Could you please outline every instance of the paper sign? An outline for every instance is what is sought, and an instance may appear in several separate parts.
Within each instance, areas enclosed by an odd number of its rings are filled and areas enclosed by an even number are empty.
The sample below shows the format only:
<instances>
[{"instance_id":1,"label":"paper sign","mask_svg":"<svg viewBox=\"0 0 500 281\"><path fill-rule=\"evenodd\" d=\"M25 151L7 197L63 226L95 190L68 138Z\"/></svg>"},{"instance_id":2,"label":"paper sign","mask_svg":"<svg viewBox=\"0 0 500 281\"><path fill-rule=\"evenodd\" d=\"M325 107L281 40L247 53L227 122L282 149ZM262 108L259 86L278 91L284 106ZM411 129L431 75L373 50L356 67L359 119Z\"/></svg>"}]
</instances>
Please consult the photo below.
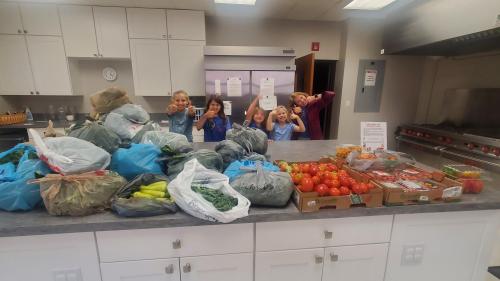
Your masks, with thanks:
<instances>
[{"instance_id":1,"label":"paper sign","mask_svg":"<svg viewBox=\"0 0 500 281\"><path fill-rule=\"evenodd\" d=\"M274 96L275 90L275 82L274 78L264 78L260 79L260 94L263 96Z\"/></svg>"},{"instance_id":2,"label":"paper sign","mask_svg":"<svg viewBox=\"0 0 500 281\"><path fill-rule=\"evenodd\" d=\"M272 110L276 108L277 106L277 97L275 96L263 96L259 101L259 107L263 109L264 110Z\"/></svg>"},{"instance_id":3,"label":"paper sign","mask_svg":"<svg viewBox=\"0 0 500 281\"><path fill-rule=\"evenodd\" d=\"M369 69L368 69L366 70L365 71L364 86L375 86L376 82L377 70Z\"/></svg>"},{"instance_id":4,"label":"paper sign","mask_svg":"<svg viewBox=\"0 0 500 281\"><path fill-rule=\"evenodd\" d=\"M379 149L387 149L387 122L361 122L361 145L363 150L369 152Z\"/></svg>"},{"instance_id":5,"label":"paper sign","mask_svg":"<svg viewBox=\"0 0 500 281\"><path fill-rule=\"evenodd\" d=\"M221 81L219 80L215 80L215 95L221 95Z\"/></svg>"},{"instance_id":6,"label":"paper sign","mask_svg":"<svg viewBox=\"0 0 500 281\"><path fill-rule=\"evenodd\" d=\"M224 107L224 114L229 116L232 115L232 102L230 101L223 101Z\"/></svg>"},{"instance_id":7,"label":"paper sign","mask_svg":"<svg viewBox=\"0 0 500 281\"><path fill-rule=\"evenodd\" d=\"M237 97L242 96L242 86L241 79L237 77L230 77L227 81L227 96L231 97Z\"/></svg>"}]
</instances>

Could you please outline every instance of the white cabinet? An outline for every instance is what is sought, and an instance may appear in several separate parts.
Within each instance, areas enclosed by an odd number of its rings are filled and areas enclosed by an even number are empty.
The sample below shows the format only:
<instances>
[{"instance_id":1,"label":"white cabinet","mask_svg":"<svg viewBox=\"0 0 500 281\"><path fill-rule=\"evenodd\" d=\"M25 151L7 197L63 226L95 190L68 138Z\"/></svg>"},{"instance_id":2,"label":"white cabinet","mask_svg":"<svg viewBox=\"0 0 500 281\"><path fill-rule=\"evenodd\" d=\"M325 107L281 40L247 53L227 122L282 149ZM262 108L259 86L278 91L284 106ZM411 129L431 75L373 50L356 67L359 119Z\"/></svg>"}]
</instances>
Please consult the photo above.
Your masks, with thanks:
<instances>
[{"instance_id":1,"label":"white cabinet","mask_svg":"<svg viewBox=\"0 0 500 281\"><path fill-rule=\"evenodd\" d=\"M181 276L182 281L251 281L253 280L253 253L244 253L242 254L234 254L210 256L190 257L180 258Z\"/></svg>"},{"instance_id":2,"label":"white cabinet","mask_svg":"<svg viewBox=\"0 0 500 281\"><path fill-rule=\"evenodd\" d=\"M308 249L284 251L264 252L257 252L255 260L255 281L276 281L280 280L293 281L321 281L324 258L324 251L323 247L318 249Z\"/></svg>"},{"instance_id":3,"label":"white cabinet","mask_svg":"<svg viewBox=\"0 0 500 281\"><path fill-rule=\"evenodd\" d=\"M383 281L384 277L388 248L388 244L371 244L367 245L361 245L325 248L325 257L322 280L327 281L332 280L353 281L357 281L361 280L366 281Z\"/></svg>"},{"instance_id":4,"label":"white cabinet","mask_svg":"<svg viewBox=\"0 0 500 281\"><path fill-rule=\"evenodd\" d=\"M2 2L0 5L0 34L20 34L24 33L22 24L21 17L18 5L15 3L10 3Z\"/></svg>"},{"instance_id":5,"label":"white cabinet","mask_svg":"<svg viewBox=\"0 0 500 281\"><path fill-rule=\"evenodd\" d=\"M59 10L62 32L64 40L66 55L69 57L97 57L98 55L97 44L92 7L86 6L66 5L68 6L59 6Z\"/></svg>"},{"instance_id":6,"label":"white cabinet","mask_svg":"<svg viewBox=\"0 0 500 281\"><path fill-rule=\"evenodd\" d=\"M131 56L133 75L135 94L137 96L165 96L170 95L171 91L170 74L170 64L169 59L168 44L167 40L143 39L130 39Z\"/></svg>"},{"instance_id":7,"label":"white cabinet","mask_svg":"<svg viewBox=\"0 0 500 281\"><path fill-rule=\"evenodd\" d=\"M205 19L203 11L181 10L167 10L167 19L168 35L168 39L183 40L198 40L205 41Z\"/></svg>"},{"instance_id":8,"label":"white cabinet","mask_svg":"<svg viewBox=\"0 0 500 281\"><path fill-rule=\"evenodd\" d=\"M59 21L59 17L56 5L44 4L21 4L20 7L22 18L23 25L25 33L32 35L42 35L61 36L61 30Z\"/></svg>"},{"instance_id":9,"label":"white cabinet","mask_svg":"<svg viewBox=\"0 0 500 281\"><path fill-rule=\"evenodd\" d=\"M132 261L125 262L103 263L101 265L102 281L180 281L179 261L178 257L173 259L158 259L154 260Z\"/></svg>"},{"instance_id":10,"label":"white cabinet","mask_svg":"<svg viewBox=\"0 0 500 281\"><path fill-rule=\"evenodd\" d=\"M36 94L45 95L71 95L72 91L68 67L66 55L65 57L63 42L61 37L47 36L27 36L26 38L36 90Z\"/></svg>"},{"instance_id":11,"label":"white cabinet","mask_svg":"<svg viewBox=\"0 0 500 281\"><path fill-rule=\"evenodd\" d=\"M204 72L204 54L203 50L205 45L205 41L173 40L169 40L169 46L171 71L172 91L184 90L191 96L205 96L204 85L205 85Z\"/></svg>"},{"instance_id":12,"label":"white cabinet","mask_svg":"<svg viewBox=\"0 0 500 281\"><path fill-rule=\"evenodd\" d=\"M0 95L29 95L30 93L34 93L35 89L29 59L26 43L25 36L21 35L0 35Z\"/></svg>"},{"instance_id":13,"label":"white cabinet","mask_svg":"<svg viewBox=\"0 0 500 281\"><path fill-rule=\"evenodd\" d=\"M125 8L117 7L93 7L95 26L99 53L101 57L112 58L130 58L129 43Z\"/></svg>"},{"instance_id":14,"label":"white cabinet","mask_svg":"<svg viewBox=\"0 0 500 281\"><path fill-rule=\"evenodd\" d=\"M167 39L167 26L165 10L161 9L128 8L126 10L127 14L127 18L129 38L150 39Z\"/></svg>"}]
</instances>

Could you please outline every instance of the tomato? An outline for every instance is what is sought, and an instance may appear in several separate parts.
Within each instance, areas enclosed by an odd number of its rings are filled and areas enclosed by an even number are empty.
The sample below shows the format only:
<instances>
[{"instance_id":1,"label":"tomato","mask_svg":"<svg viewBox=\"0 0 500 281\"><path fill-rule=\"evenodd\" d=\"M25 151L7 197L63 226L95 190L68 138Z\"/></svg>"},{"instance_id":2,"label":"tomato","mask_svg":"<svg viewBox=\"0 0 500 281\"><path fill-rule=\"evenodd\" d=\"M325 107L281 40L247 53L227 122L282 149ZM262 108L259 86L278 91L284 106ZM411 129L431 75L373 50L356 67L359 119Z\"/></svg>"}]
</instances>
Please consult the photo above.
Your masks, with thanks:
<instances>
[{"instance_id":1,"label":"tomato","mask_svg":"<svg viewBox=\"0 0 500 281\"><path fill-rule=\"evenodd\" d=\"M332 196L337 196L341 195L341 193L339 189L337 188L330 188L329 191L329 195Z\"/></svg>"},{"instance_id":2,"label":"tomato","mask_svg":"<svg viewBox=\"0 0 500 281\"><path fill-rule=\"evenodd\" d=\"M312 179L314 184L317 185L321 183L321 179L320 177L316 175L317 176L313 176Z\"/></svg>"},{"instance_id":3,"label":"tomato","mask_svg":"<svg viewBox=\"0 0 500 281\"><path fill-rule=\"evenodd\" d=\"M319 171L316 175L320 177L322 180L324 178L325 174L325 172L323 171Z\"/></svg>"},{"instance_id":4,"label":"tomato","mask_svg":"<svg viewBox=\"0 0 500 281\"><path fill-rule=\"evenodd\" d=\"M284 163L280 163L282 164L279 164L280 171L285 172L287 171L288 164Z\"/></svg>"},{"instance_id":5,"label":"tomato","mask_svg":"<svg viewBox=\"0 0 500 281\"><path fill-rule=\"evenodd\" d=\"M303 178L300 183L300 184L302 187L301 191L304 192L309 192L313 191L314 187L314 184L311 178Z\"/></svg>"},{"instance_id":6,"label":"tomato","mask_svg":"<svg viewBox=\"0 0 500 281\"><path fill-rule=\"evenodd\" d=\"M325 179L333 180L334 179L334 175L330 172L326 172L324 178L325 176Z\"/></svg>"},{"instance_id":7,"label":"tomato","mask_svg":"<svg viewBox=\"0 0 500 281\"><path fill-rule=\"evenodd\" d=\"M302 164L301 171L304 173L309 173L310 168L310 164Z\"/></svg>"},{"instance_id":8,"label":"tomato","mask_svg":"<svg viewBox=\"0 0 500 281\"><path fill-rule=\"evenodd\" d=\"M319 167L315 165L312 165L309 170L309 173L313 176L315 176L319 171Z\"/></svg>"},{"instance_id":9,"label":"tomato","mask_svg":"<svg viewBox=\"0 0 500 281\"><path fill-rule=\"evenodd\" d=\"M337 180L332 180L332 183L330 187L333 188L339 188L341 186L339 181Z\"/></svg>"},{"instance_id":10,"label":"tomato","mask_svg":"<svg viewBox=\"0 0 500 281\"><path fill-rule=\"evenodd\" d=\"M370 182L370 183L367 184L368 191L369 190L371 190L375 188L374 184Z\"/></svg>"},{"instance_id":11,"label":"tomato","mask_svg":"<svg viewBox=\"0 0 500 281\"><path fill-rule=\"evenodd\" d=\"M323 178L322 183L328 186L329 187L333 186L332 185L332 180L326 179L324 179Z\"/></svg>"},{"instance_id":12,"label":"tomato","mask_svg":"<svg viewBox=\"0 0 500 281\"><path fill-rule=\"evenodd\" d=\"M355 184L351 187L353 192L354 193L359 195L360 194L362 194L362 190L359 184Z\"/></svg>"},{"instance_id":13,"label":"tomato","mask_svg":"<svg viewBox=\"0 0 500 281\"><path fill-rule=\"evenodd\" d=\"M296 185L300 183L303 177L303 175L301 174L294 174L296 175L292 176L292 180L295 185L296 183Z\"/></svg>"},{"instance_id":14,"label":"tomato","mask_svg":"<svg viewBox=\"0 0 500 281\"><path fill-rule=\"evenodd\" d=\"M351 184L351 182L348 177L344 176L340 176L339 179L340 185L342 186L349 187Z\"/></svg>"},{"instance_id":15,"label":"tomato","mask_svg":"<svg viewBox=\"0 0 500 281\"><path fill-rule=\"evenodd\" d=\"M338 173L339 177L342 176L348 176L348 174L346 170L338 170Z\"/></svg>"},{"instance_id":16,"label":"tomato","mask_svg":"<svg viewBox=\"0 0 500 281\"><path fill-rule=\"evenodd\" d=\"M351 178L349 178L349 180L351 184L351 186L358 183L357 182L355 179Z\"/></svg>"},{"instance_id":17,"label":"tomato","mask_svg":"<svg viewBox=\"0 0 500 281\"><path fill-rule=\"evenodd\" d=\"M321 163L322 164L318 164L320 165L318 166L320 171L324 171L327 170L327 164Z\"/></svg>"},{"instance_id":18,"label":"tomato","mask_svg":"<svg viewBox=\"0 0 500 281\"><path fill-rule=\"evenodd\" d=\"M332 164L328 164L327 169L329 171L337 171L338 169L336 165Z\"/></svg>"},{"instance_id":19,"label":"tomato","mask_svg":"<svg viewBox=\"0 0 500 281\"><path fill-rule=\"evenodd\" d=\"M299 173L301 170L299 165L295 163L291 165L292 169L292 172L297 173Z\"/></svg>"},{"instance_id":20,"label":"tomato","mask_svg":"<svg viewBox=\"0 0 500 281\"><path fill-rule=\"evenodd\" d=\"M314 187L314 191L316 191L319 195L320 196L324 196L328 195L329 191L329 188L324 184L318 184L318 185Z\"/></svg>"},{"instance_id":21,"label":"tomato","mask_svg":"<svg viewBox=\"0 0 500 281\"><path fill-rule=\"evenodd\" d=\"M351 193L349 188L345 186L341 186L339 190L342 196L343 195L349 195Z\"/></svg>"},{"instance_id":22,"label":"tomato","mask_svg":"<svg viewBox=\"0 0 500 281\"><path fill-rule=\"evenodd\" d=\"M366 183L361 183L357 186L359 186L361 194L364 194L368 192L368 188Z\"/></svg>"},{"instance_id":23,"label":"tomato","mask_svg":"<svg viewBox=\"0 0 500 281\"><path fill-rule=\"evenodd\" d=\"M311 178L312 176L308 173L304 173L302 174L304 178Z\"/></svg>"}]
</instances>

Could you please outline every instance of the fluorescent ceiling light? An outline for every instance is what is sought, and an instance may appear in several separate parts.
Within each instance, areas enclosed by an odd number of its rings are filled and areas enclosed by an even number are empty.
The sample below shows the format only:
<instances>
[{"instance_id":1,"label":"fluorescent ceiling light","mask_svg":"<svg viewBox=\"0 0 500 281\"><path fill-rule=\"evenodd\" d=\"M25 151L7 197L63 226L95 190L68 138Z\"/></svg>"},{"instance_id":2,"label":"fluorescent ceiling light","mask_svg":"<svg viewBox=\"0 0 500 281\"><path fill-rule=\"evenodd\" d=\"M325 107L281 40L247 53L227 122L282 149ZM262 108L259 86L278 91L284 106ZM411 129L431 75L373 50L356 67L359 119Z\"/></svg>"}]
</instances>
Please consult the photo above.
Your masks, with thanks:
<instances>
[{"instance_id":1,"label":"fluorescent ceiling light","mask_svg":"<svg viewBox=\"0 0 500 281\"><path fill-rule=\"evenodd\" d=\"M214 3L219 4L230 4L247 5L255 5L256 0L214 0Z\"/></svg>"},{"instance_id":2,"label":"fluorescent ceiling light","mask_svg":"<svg viewBox=\"0 0 500 281\"><path fill-rule=\"evenodd\" d=\"M345 9L349 9L368 10L378 10L390 4L396 0L353 0L353 1L348 4L348 5L343 8Z\"/></svg>"}]
</instances>

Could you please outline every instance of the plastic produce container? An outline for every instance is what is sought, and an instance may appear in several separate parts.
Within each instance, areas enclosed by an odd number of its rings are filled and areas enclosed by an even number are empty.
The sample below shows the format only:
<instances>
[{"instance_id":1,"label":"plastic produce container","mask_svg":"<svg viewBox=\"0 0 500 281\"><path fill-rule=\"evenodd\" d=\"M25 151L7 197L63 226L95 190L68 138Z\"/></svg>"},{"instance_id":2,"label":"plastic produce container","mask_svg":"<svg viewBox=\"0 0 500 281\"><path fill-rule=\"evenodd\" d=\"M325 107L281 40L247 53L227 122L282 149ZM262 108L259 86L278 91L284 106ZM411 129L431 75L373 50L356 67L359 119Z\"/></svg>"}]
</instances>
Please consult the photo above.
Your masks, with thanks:
<instances>
[{"instance_id":1,"label":"plastic produce container","mask_svg":"<svg viewBox=\"0 0 500 281\"><path fill-rule=\"evenodd\" d=\"M482 176L483 170L479 168L473 166L467 165L444 165L442 171L448 175L456 178L465 179L478 179Z\"/></svg>"}]
</instances>

